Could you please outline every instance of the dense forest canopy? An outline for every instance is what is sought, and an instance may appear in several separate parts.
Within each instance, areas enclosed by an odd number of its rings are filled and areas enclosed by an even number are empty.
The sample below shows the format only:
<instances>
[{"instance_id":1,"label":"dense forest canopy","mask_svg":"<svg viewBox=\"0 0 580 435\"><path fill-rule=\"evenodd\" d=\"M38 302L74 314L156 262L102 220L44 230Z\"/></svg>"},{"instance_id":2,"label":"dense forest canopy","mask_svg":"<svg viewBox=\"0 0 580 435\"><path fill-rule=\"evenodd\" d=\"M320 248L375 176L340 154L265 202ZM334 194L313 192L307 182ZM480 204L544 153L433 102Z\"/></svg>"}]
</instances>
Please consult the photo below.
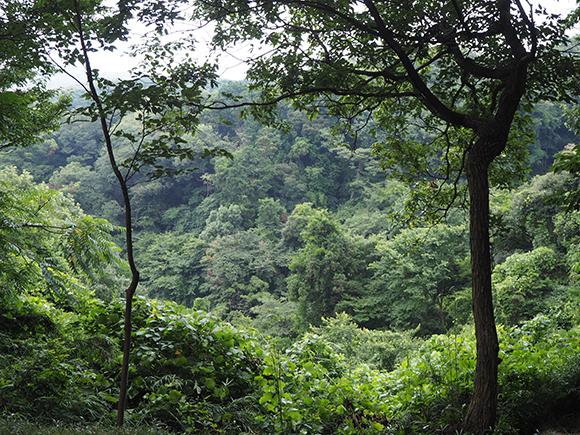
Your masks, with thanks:
<instances>
[{"instance_id":1,"label":"dense forest canopy","mask_svg":"<svg viewBox=\"0 0 580 435\"><path fill-rule=\"evenodd\" d=\"M0 332L1 417L17 414L41 420L96 421L114 419L114 404L126 401L129 421L161 422L173 430L197 433L398 433L417 429L422 418L426 432L460 427L472 394L475 365L472 306L474 269L470 245L468 178L462 166L483 132L467 124L446 128L424 108L410 104L400 116L375 101L416 96L405 86L387 91L356 81L369 73L347 67L330 78L337 87L320 95L321 79L337 56L317 73L306 64L320 51L309 52L297 76L264 71L269 64L288 67L299 58L259 58L246 81L219 81L211 64L173 63L171 53L190 48L189 41L160 43L169 23L180 16L180 1L158 7L148 2L118 3L126 8L100 9L100 2L71 1L60 27L44 28L51 2L2 2L4 51L0 79L0 186ZM546 50L530 70L531 96L516 113L507 149L490 168L490 242L493 270L490 274L495 320L499 326L499 431L534 430L550 418L574 412L580 384L578 357L578 293L580 221L573 203L577 189L574 83L567 82L556 92L554 75L541 92L534 83L550 66L549 50L557 48L553 64L567 72L564 26L543 10L545 46L523 18L521 36L532 41L526 50ZM91 75L90 51L124 40L132 14L160 31L140 49L147 59L131 78L114 81ZM446 39L441 54L416 52L422 78L443 101L443 75L463 83L451 105L460 118L495 110L493 101L474 96L474 70L463 77L442 61L457 48ZM81 62L88 70L85 90L47 90L42 78L54 72L54 64L44 57L42 42L58 48L65 66ZM123 341L123 299L135 301L133 326L124 326L134 344L126 355L127 398L118 400L121 345ZM279 16L258 2L252 20L236 37L259 37ZM293 50L300 32L320 35L311 15L297 16L290 38L269 41L282 52ZM27 13L37 33L14 38ZM223 43L231 36L224 20L216 33ZM338 20L328 39L347 30ZM495 77L485 77L479 85L491 90ZM301 8L306 3L281 1L280 6ZM25 48L30 56L18 64L18 53ZM231 9L236 27L244 15ZM339 55L353 49L344 40ZM557 172L549 170L558 154ZM324 47L330 40L311 40Z\"/></svg>"}]
</instances>

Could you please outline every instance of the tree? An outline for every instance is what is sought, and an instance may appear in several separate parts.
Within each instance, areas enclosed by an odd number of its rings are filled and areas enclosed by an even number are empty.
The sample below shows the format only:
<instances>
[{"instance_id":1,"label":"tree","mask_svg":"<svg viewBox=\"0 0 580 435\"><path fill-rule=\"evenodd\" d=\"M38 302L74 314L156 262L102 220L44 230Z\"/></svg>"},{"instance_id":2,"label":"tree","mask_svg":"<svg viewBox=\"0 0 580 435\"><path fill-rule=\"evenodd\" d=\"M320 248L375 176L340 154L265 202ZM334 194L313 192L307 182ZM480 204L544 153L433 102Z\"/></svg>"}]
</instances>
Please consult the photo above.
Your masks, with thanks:
<instances>
[{"instance_id":1,"label":"tree","mask_svg":"<svg viewBox=\"0 0 580 435\"><path fill-rule=\"evenodd\" d=\"M176 42L164 43L161 39L164 27L171 24L180 14L180 2L162 5L150 1L119 2L116 8L107 8L102 1L72 0L49 0L30 3L39 15L37 20L30 22L39 58L68 74L82 87L88 104L75 109L70 115L70 120L88 120L99 123L107 156L122 195L125 215L126 252L132 278L126 292L124 346L117 419L117 425L123 426L127 393L132 330L132 301L139 282L139 272L134 260L133 245L133 219L129 189L136 183L184 172L193 168L174 169L165 167L160 161L169 159L192 160L220 154L228 154L216 149L206 149L200 154L189 147L185 136L195 131L203 105L205 88L215 85L214 67L210 65L197 65L188 55L178 62L173 59L175 53L192 42L186 39ZM140 67L133 71L129 79L112 81L100 76L91 64L91 55L100 48L104 50L115 50L114 44L128 39L130 21L135 13L143 24L153 26L152 37L135 51L145 59ZM137 132L122 128L125 117L134 117L140 127ZM127 140L134 146L128 154L114 145ZM68 69L74 66L81 66L86 78L75 77ZM18 40L19 34L15 32L11 35Z\"/></svg>"},{"instance_id":2,"label":"tree","mask_svg":"<svg viewBox=\"0 0 580 435\"><path fill-rule=\"evenodd\" d=\"M431 228L421 228L405 229L391 239L378 243L377 250L381 258L370 266L375 275L371 285L372 291L367 307L372 312L371 317L383 322L380 326L388 325L408 329L415 328L421 324L420 335L431 335L437 333L444 333L450 327L453 320L446 311L445 303L447 298L469 284L468 268L469 260L468 252L467 231L464 225L454 226L441 224Z\"/></svg>"},{"instance_id":3,"label":"tree","mask_svg":"<svg viewBox=\"0 0 580 435\"><path fill-rule=\"evenodd\" d=\"M351 311L349 301L354 297L361 297L365 284L365 279L370 278L367 268L370 259L362 245L345 234L328 212L312 208L308 202L297 206L291 216L292 220L298 217L306 220L305 226L300 235L305 244L291 260L289 266L291 273L287 279L289 296L299 303L298 310L304 331L310 325L319 326L323 318L332 316L338 311L346 310Z\"/></svg>"},{"instance_id":4,"label":"tree","mask_svg":"<svg viewBox=\"0 0 580 435\"><path fill-rule=\"evenodd\" d=\"M204 274L202 269L201 260L205 253L207 247L207 243L195 237L191 233L179 234L169 232L158 234L142 234L136 243L137 253L137 262L140 266L142 283L146 286L148 296L155 299L169 300L187 307L192 307L196 298L201 297L200 290Z\"/></svg>"},{"instance_id":5,"label":"tree","mask_svg":"<svg viewBox=\"0 0 580 435\"><path fill-rule=\"evenodd\" d=\"M38 141L41 134L57 130L61 117L69 102L68 97L59 96L59 92L45 89L45 80L53 69L44 54L44 45L37 37L35 25L50 16L49 7L32 1L16 2L8 0L1 0L0 5L0 150L17 146L28 146Z\"/></svg>"},{"instance_id":6,"label":"tree","mask_svg":"<svg viewBox=\"0 0 580 435\"><path fill-rule=\"evenodd\" d=\"M275 268L269 241L261 237L256 229L251 229L246 231L236 231L232 233L220 235L210 242L203 258L202 263L207 271L206 281L207 279L208 298L212 301L214 306L221 305L229 312L237 311L245 315L250 313L250 302L248 298L262 292L270 290L270 285L277 272Z\"/></svg>"},{"instance_id":7,"label":"tree","mask_svg":"<svg viewBox=\"0 0 580 435\"><path fill-rule=\"evenodd\" d=\"M523 320L530 320L544 308L545 296L553 291L559 281L565 277L562 261L553 250L547 247L539 247L530 252L522 253L516 253L507 258L505 262L495 267L492 276L492 282L496 293L498 317L499 321L515 325Z\"/></svg>"},{"instance_id":8,"label":"tree","mask_svg":"<svg viewBox=\"0 0 580 435\"><path fill-rule=\"evenodd\" d=\"M469 199L473 308L477 342L477 365L472 399L463 426L468 432L483 433L495 426L497 402L498 339L494 319L491 284L491 258L489 244L489 183L508 186L523 170L530 134L528 119L524 114L540 98L570 101L577 92L578 60L566 50L565 24L541 7L528 8L519 0L380 1L372 0L267 0L251 1L206 0L201 3L200 14L217 20L215 44L224 47L242 40L255 40L269 51L249 61L248 77L251 88L260 90L263 103L271 103L290 96L295 107L305 109L314 117L322 104L343 120L343 128L357 139L353 119L362 114L380 122L377 128L386 134L375 150L383 159L384 168L395 168L419 181L411 211L424 217L426 206L446 212L452 202ZM273 120L274 112L270 105L250 110L267 120ZM459 181L465 176L468 189L460 189Z\"/></svg>"}]
</instances>

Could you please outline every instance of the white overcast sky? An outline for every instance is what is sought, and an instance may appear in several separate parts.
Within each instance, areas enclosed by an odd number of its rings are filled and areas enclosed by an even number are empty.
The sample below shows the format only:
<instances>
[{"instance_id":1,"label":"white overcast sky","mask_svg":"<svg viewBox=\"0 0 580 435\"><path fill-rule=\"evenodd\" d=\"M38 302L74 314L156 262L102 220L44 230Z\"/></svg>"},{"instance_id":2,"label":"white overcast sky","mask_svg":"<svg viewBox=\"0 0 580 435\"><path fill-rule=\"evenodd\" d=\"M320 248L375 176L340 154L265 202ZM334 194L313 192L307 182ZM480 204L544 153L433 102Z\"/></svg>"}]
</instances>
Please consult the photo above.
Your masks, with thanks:
<instances>
[{"instance_id":1,"label":"white overcast sky","mask_svg":"<svg viewBox=\"0 0 580 435\"><path fill-rule=\"evenodd\" d=\"M112 79L123 77L128 77L128 72L132 67L136 66L136 60L125 54L130 49L130 43L124 44L117 44L117 51L113 53L107 52L92 53L91 58L92 67L100 70L102 75ZM243 80L245 77L245 70L241 60L247 53L246 48L242 46L220 56L220 69L219 73L222 78L232 80ZM543 6L550 12L565 14L573 10L576 5L575 0L533 0L532 4L539 4ZM199 46L197 60L202 64L208 54L206 47L206 41L210 40L209 30L200 30L197 37L199 41ZM58 75L49 82L49 87L65 87L69 86L73 83L71 79L63 75ZM79 70L72 72L82 79L82 71ZM111 0L111 3L116 3Z\"/></svg>"}]
</instances>

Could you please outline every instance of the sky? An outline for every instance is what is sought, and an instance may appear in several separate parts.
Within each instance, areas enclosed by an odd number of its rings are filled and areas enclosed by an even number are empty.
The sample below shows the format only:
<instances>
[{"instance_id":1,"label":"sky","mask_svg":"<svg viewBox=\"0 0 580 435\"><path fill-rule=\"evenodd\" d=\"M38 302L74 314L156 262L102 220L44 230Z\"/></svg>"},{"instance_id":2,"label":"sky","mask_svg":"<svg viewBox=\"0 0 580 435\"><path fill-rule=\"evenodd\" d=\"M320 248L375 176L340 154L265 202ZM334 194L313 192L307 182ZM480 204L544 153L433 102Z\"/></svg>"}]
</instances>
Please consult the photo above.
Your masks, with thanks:
<instances>
[{"instance_id":1,"label":"sky","mask_svg":"<svg viewBox=\"0 0 580 435\"><path fill-rule=\"evenodd\" d=\"M99 69L102 75L111 79L129 77L129 70L137 65L137 60L126 54L130 49L131 43L117 44L117 51L113 53L107 52L99 52L91 55L91 61L93 68ZM242 60L248 53L246 46L239 46L221 55L219 65L219 74L221 78L229 80L243 80L245 76L245 70ZM544 6L550 12L565 14L573 10L576 5L575 0L533 0L531 4ZM199 42L198 49L196 53L199 63L203 63L209 54L206 43L211 39L210 30L201 30L196 34ZM58 75L49 81L49 87L67 87L73 85L73 81L65 75ZM70 71L77 77L83 78L83 71L79 69ZM141 32L135 31L137 37L146 30L141 28ZM114 0L108 0L114 4ZM522 0L524 4L527 0Z\"/></svg>"}]
</instances>

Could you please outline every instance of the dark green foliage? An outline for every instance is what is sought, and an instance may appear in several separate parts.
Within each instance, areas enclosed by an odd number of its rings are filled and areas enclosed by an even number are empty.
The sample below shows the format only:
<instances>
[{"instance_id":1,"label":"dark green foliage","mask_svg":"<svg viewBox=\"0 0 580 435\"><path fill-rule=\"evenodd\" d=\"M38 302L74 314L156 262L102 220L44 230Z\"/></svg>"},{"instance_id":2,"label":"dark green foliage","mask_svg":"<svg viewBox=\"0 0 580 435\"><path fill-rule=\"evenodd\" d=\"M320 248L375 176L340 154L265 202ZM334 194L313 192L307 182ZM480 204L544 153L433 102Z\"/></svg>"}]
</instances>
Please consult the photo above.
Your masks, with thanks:
<instances>
[{"instance_id":1,"label":"dark green foliage","mask_svg":"<svg viewBox=\"0 0 580 435\"><path fill-rule=\"evenodd\" d=\"M137 259L141 272L142 285L146 288L149 297L164 300L169 300L188 307L192 307L196 298L201 297L201 286L204 281L204 272L201 261L207 248L207 243L195 237L191 234L162 233L160 234L142 234L136 244L137 248Z\"/></svg>"},{"instance_id":2,"label":"dark green foliage","mask_svg":"<svg viewBox=\"0 0 580 435\"><path fill-rule=\"evenodd\" d=\"M270 286L277 272L272 257L270 241L261 238L257 230L252 229L218 237L210 243L202 262L207 272L205 291L214 306L219 305L216 309L224 314L237 311L246 315L250 314L249 309L251 305L248 298L262 292L275 292Z\"/></svg>"},{"instance_id":3,"label":"dark green foliage","mask_svg":"<svg viewBox=\"0 0 580 435\"><path fill-rule=\"evenodd\" d=\"M286 211L280 203L280 201L273 198L264 198L259 201L260 205L258 209L258 216L256 220L256 226L265 238L274 242L280 239L283 227L287 220Z\"/></svg>"},{"instance_id":4,"label":"dark green foliage","mask_svg":"<svg viewBox=\"0 0 580 435\"><path fill-rule=\"evenodd\" d=\"M172 433L162 426L158 427L152 425L148 426L126 426L122 428L112 426L103 422L91 423L65 424L61 422L56 422L45 424L36 423L13 417L4 419L0 419L0 435L168 435Z\"/></svg>"},{"instance_id":5,"label":"dark green foliage","mask_svg":"<svg viewBox=\"0 0 580 435\"><path fill-rule=\"evenodd\" d=\"M328 212L314 209L308 204L303 204L296 207L292 215L306 220L299 237L304 241L304 245L288 265L291 272L287 280L289 296L299 302L299 313L305 328L310 324L318 326L324 317L332 316L336 310L350 309L348 301L363 295L366 282L370 277L366 270L372 259L365 250L363 244L345 234Z\"/></svg>"},{"instance_id":6,"label":"dark green foliage","mask_svg":"<svg viewBox=\"0 0 580 435\"><path fill-rule=\"evenodd\" d=\"M420 327L421 336L445 332L453 325L453 314L447 311L446 299L470 284L469 261L467 231L463 225L451 226L442 224L429 228L419 228L403 230L391 239L380 242L376 248L381 259L370 265L375 274L371 284L371 291L366 302L371 324L409 329Z\"/></svg>"},{"instance_id":7,"label":"dark green foliage","mask_svg":"<svg viewBox=\"0 0 580 435\"><path fill-rule=\"evenodd\" d=\"M578 137L569 129L566 123L566 116L563 107L549 102L540 102L534 106L534 111L532 115L532 119L534 123L533 127L535 134L535 141L530 147L529 163L532 175L536 175L545 174L552 165L557 154L567 146L578 141Z\"/></svg>"},{"instance_id":8,"label":"dark green foliage","mask_svg":"<svg viewBox=\"0 0 580 435\"><path fill-rule=\"evenodd\" d=\"M111 392L111 379L106 378L101 370L104 363L118 367L113 358L116 343L104 335L86 335L84 331L71 328L69 322L75 317L57 310L43 299L33 298L26 298L20 307L3 313L3 317L22 321L20 329L13 328L0 330L0 375L3 393L0 410L1 416L18 415L25 415L38 421L49 422L57 420L69 422L94 421L105 418L110 411L107 397Z\"/></svg>"},{"instance_id":9,"label":"dark green foliage","mask_svg":"<svg viewBox=\"0 0 580 435\"><path fill-rule=\"evenodd\" d=\"M23 2L15 2L8 0L1 0L0 5L1 16L0 23L0 83L0 150L4 156L6 150L11 150L16 147L26 147L38 142L43 134L57 130L59 125L59 120L70 102L69 98L62 95L59 91L46 89L45 82L49 72L53 71L53 67L44 55L46 48L43 41L37 37L37 26L53 25L49 12L50 6L42 2L29 1Z\"/></svg>"}]
</instances>

